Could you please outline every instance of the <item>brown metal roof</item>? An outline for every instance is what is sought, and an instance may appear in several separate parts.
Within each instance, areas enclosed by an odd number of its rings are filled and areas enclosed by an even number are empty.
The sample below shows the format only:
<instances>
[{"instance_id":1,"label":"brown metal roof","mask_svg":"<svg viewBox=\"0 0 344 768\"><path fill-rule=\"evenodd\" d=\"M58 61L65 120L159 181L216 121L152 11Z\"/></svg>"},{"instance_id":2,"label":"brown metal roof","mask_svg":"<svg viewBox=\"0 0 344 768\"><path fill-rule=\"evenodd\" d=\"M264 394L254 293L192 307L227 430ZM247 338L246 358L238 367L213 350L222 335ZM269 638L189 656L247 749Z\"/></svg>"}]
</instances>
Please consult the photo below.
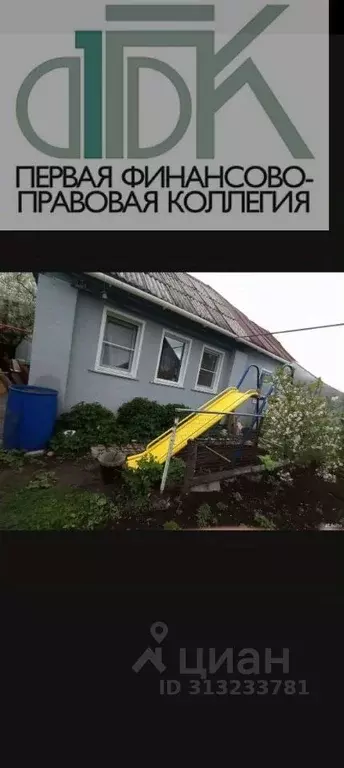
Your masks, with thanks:
<instances>
[{"instance_id":1,"label":"brown metal roof","mask_svg":"<svg viewBox=\"0 0 344 768\"><path fill-rule=\"evenodd\" d=\"M112 276L147 293L161 299L171 304L171 308L176 307L190 312L202 319L206 320L240 337L244 336L243 342L250 341L266 352L290 361L294 359L274 337L266 335L267 331L259 326L231 304L214 289L187 273L179 272L110 272Z\"/></svg>"}]
</instances>

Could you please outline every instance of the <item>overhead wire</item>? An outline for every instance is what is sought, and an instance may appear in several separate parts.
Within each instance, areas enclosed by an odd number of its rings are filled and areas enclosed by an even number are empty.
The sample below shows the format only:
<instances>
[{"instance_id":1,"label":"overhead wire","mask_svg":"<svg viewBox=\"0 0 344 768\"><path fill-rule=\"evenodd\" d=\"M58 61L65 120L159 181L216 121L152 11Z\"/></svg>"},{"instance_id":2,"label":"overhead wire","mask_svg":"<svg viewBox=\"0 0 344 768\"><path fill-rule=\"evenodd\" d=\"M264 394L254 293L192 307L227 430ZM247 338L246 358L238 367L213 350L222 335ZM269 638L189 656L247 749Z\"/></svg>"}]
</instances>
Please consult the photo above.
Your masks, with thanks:
<instances>
[{"instance_id":1,"label":"overhead wire","mask_svg":"<svg viewBox=\"0 0 344 768\"><path fill-rule=\"evenodd\" d=\"M270 332L266 331L262 331L258 333L238 336L235 338L240 339L249 339L257 337L272 336L289 333L301 332L306 331L323 329L339 327L344 327L344 322L340 323L332 324L326 324L318 326L307 327Z\"/></svg>"}]
</instances>

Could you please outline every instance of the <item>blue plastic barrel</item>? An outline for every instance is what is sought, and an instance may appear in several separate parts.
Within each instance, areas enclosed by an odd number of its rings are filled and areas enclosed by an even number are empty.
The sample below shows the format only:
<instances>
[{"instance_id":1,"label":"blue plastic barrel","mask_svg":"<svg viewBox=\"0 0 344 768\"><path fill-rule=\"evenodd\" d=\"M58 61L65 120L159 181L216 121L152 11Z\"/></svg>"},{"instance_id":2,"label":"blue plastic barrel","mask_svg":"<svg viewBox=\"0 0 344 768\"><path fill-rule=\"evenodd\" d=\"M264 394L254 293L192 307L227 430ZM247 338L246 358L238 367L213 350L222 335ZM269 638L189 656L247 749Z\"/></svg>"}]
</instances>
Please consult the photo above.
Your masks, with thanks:
<instances>
[{"instance_id":1,"label":"blue plastic barrel","mask_svg":"<svg viewBox=\"0 0 344 768\"><path fill-rule=\"evenodd\" d=\"M51 389L32 386L18 386L12 385L9 389L4 425L3 440L3 447L8 450L19 450L32 451L44 449L47 445L52 435L57 413L57 403L58 391Z\"/></svg>"}]
</instances>

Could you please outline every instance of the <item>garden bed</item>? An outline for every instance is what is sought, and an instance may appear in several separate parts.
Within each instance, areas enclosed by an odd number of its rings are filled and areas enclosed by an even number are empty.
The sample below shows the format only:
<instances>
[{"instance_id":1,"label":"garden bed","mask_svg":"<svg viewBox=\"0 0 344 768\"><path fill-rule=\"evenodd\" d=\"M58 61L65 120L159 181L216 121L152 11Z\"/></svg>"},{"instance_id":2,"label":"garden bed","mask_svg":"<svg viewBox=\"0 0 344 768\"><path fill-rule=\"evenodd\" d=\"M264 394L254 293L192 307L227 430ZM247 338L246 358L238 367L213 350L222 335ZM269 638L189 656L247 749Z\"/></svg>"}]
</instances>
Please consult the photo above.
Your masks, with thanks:
<instances>
[{"instance_id":1,"label":"garden bed","mask_svg":"<svg viewBox=\"0 0 344 768\"><path fill-rule=\"evenodd\" d=\"M206 519L208 513L208 525L225 527L242 525L283 530L315 530L323 523L335 524L344 523L344 478L338 478L336 483L330 483L317 476L313 469L291 469L289 482L279 480L277 472L245 477L239 477L230 482L223 483L220 492L192 492L178 502L173 501L171 508L165 514L165 519L176 519L181 527L196 527L200 509Z\"/></svg>"},{"instance_id":2,"label":"garden bed","mask_svg":"<svg viewBox=\"0 0 344 768\"><path fill-rule=\"evenodd\" d=\"M80 488L94 492L102 493L107 492L101 480L98 463L88 456L80 459L62 460L55 457L42 456L34 459L29 460L25 459L22 464L13 462L13 466L9 466L5 468L0 468L0 509L1 507L1 500L8 494L26 487L29 482L38 474L51 473L55 474L56 487Z\"/></svg>"},{"instance_id":3,"label":"garden bed","mask_svg":"<svg viewBox=\"0 0 344 768\"><path fill-rule=\"evenodd\" d=\"M37 519L37 529L49 528L49 514L55 529L68 527L70 520L68 511L69 507L78 527L78 503L86 510L88 499L92 502L92 520L97 528L97 509L104 511L105 497L117 507L120 513L114 517L102 515L99 526L116 530L159 529L165 527L172 530L208 527L251 526L274 530L316 530L323 523L337 524L344 519L344 477L338 477L336 483L326 482L316 474L314 469L290 469L289 473L276 471L240 477L222 482L219 492L191 492L185 496L178 488L165 492L161 498L157 487L148 497L146 507L139 509L128 500L123 503L121 486L104 486L101 480L98 462L88 457L76 460L59 460L55 457L45 457L0 469L0 529L26 529L28 519L31 528ZM80 519L86 521L86 511ZM58 512L59 507L63 511L60 518Z\"/></svg>"},{"instance_id":4,"label":"garden bed","mask_svg":"<svg viewBox=\"0 0 344 768\"><path fill-rule=\"evenodd\" d=\"M258 433L234 437L220 425L196 440L190 441L185 450L170 461L164 495L159 493L164 466L145 456L137 472L118 465L129 455L140 453L150 441L170 428L179 406L172 404L163 406L142 397L123 404L116 414L97 403L79 403L57 420L53 437L44 456L32 456L0 450L0 530L84 530L107 529L114 530L163 529L171 531L241 527L263 530L317 530L325 525L344 526L344 413L320 394L320 382L310 386L295 383L284 368L275 375L275 392L269 399L269 404ZM322 467L323 477L318 475L315 466ZM102 464L103 478L97 457Z\"/></svg>"}]
</instances>

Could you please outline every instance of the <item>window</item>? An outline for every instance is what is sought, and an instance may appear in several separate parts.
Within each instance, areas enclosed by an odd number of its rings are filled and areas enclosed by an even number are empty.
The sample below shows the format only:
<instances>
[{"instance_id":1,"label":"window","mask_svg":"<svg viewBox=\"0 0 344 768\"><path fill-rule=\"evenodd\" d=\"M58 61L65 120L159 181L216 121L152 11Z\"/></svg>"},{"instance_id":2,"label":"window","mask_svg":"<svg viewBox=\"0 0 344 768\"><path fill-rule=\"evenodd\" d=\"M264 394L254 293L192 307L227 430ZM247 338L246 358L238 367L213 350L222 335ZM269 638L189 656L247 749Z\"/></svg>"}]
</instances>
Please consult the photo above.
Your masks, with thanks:
<instances>
[{"instance_id":1,"label":"window","mask_svg":"<svg viewBox=\"0 0 344 768\"><path fill-rule=\"evenodd\" d=\"M182 386L184 381L189 353L191 346L191 341L186 338L169 332L164 329L163 333L161 345L155 379L155 383L164 383L176 386Z\"/></svg>"},{"instance_id":2,"label":"window","mask_svg":"<svg viewBox=\"0 0 344 768\"><path fill-rule=\"evenodd\" d=\"M109 372L119 376L133 377L136 375L140 351L143 337L144 323L137 321L129 316L113 312L110 308L105 308L103 316L102 325L99 343L96 368L101 371Z\"/></svg>"},{"instance_id":3,"label":"window","mask_svg":"<svg viewBox=\"0 0 344 768\"><path fill-rule=\"evenodd\" d=\"M268 393L271 387L272 383L272 379L273 375L272 371L264 368L262 368L260 374L260 386L261 394L264 396Z\"/></svg>"},{"instance_id":4,"label":"window","mask_svg":"<svg viewBox=\"0 0 344 768\"><path fill-rule=\"evenodd\" d=\"M220 377L223 360L223 353L208 347L203 347L200 365L197 378L196 389L212 392L216 391L218 386Z\"/></svg>"}]
</instances>

